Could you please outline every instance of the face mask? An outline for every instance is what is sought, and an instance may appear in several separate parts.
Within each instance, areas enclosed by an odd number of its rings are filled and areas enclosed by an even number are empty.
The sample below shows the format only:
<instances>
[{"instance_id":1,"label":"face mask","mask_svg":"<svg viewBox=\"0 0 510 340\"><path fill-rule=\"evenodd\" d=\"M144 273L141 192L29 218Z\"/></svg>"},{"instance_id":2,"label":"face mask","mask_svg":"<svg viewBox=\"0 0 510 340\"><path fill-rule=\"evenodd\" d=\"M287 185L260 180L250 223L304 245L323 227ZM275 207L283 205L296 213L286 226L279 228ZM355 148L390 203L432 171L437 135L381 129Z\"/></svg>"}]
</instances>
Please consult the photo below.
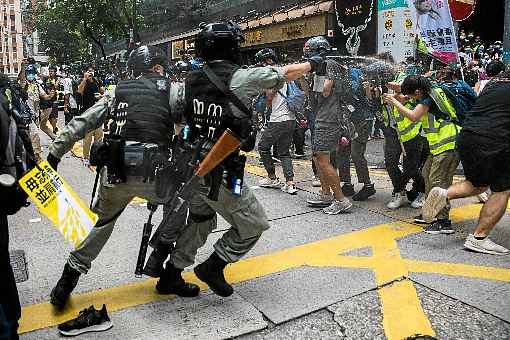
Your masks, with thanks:
<instances>
[{"instance_id":1,"label":"face mask","mask_svg":"<svg viewBox=\"0 0 510 340\"><path fill-rule=\"evenodd\" d=\"M35 79L35 75L31 74L28 74L27 76L27 80L30 81L34 81Z\"/></svg>"}]
</instances>

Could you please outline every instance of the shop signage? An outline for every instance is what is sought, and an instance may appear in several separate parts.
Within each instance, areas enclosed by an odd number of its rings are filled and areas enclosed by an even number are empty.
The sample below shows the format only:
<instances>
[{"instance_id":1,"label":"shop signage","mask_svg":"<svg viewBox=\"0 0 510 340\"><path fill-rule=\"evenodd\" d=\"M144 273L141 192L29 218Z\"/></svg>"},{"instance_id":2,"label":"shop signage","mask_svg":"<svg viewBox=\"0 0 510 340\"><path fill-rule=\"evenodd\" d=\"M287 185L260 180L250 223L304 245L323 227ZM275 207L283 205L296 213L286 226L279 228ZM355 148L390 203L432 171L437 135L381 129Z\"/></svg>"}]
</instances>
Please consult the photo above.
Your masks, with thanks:
<instances>
[{"instance_id":1,"label":"shop signage","mask_svg":"<svg viewBox=\"0 0 510 340\"><path fill-rule=\"evenodd\" d=\"M327 34L326 27L326 15L320 15L287 22L281 23L252 30L245 31L244 35L245 41L241 47L247 47L278 42L291 40L302 39L314 36Z\"/></svg>"},{"instance_id":2,"label":"shop signage","mask_svg":"<svg viewBox=\"0 0 510 340\"><path fill-rule=\"evenodd\" d=\"M184 52L184 40L178 40L176 41L172 41L172 45L171 43L172 49L172 59L179 59L182 55L183 50Z\"/></svg>"},{"instance_id":3,"label":"shop signage","mask_svg":"<svg viewBox=\"0 0 510 340\"><path fill-rule=\"evenodd\" d=\"M336 19L335 30L335 43L341 53L351 55L368 55L376 53L377 43L377 10L378 0L335 0L335 13ZM393 22L387 22L388 26L393 25Z\"/></svg>"},{"instance_id":4,"label":"shop signage","mask_svg":"<svg viewBox=\"0 0 510 340\"><path fill-rule=\"evenodd\" d=\"M415 48L415 40L416 36L414 28L414 18L405 0L379 0L378 7L378 21L379 25L378 34L378 53L390 52L397 62L403 61L408 57L414 56Z\"/></svg>"}]
</instances>

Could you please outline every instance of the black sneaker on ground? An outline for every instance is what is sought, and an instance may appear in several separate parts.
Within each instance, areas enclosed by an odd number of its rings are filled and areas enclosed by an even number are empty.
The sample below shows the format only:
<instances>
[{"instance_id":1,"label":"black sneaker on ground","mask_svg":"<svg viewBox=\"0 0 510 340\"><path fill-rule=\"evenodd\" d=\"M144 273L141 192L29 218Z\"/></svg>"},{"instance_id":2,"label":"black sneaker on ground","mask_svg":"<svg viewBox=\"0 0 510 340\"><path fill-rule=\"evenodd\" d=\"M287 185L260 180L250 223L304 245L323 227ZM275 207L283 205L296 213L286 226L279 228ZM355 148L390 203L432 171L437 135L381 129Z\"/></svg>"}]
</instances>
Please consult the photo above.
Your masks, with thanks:
<instances>
[{"instance_id":1,"label":"black sneaker on ground","mask_svg":"<svg viewBox=\"0 0 510 340\"><path fill-rule=\"evenodd\" d=\"M344 183L344 184L342 187L342 191L345 197L351 197L355 194L355 190L353 184L349 183Z\"/></svg>"},{"instance_id":2,"label":"black sneaker on ground","mask_svg":"<svg viewBox=\"0 0 510 340\"><path fill-rule=\"evenodd\" d=\"M428 223L424 220L422 215L421 214L419 215L414 217L414 223L419 224L426 224Z\"/></svg>"},{"instance_id":3,"label":"black sneaker on ground","mask_svg":"<svg viewBox=\"0 0 510 340\"><path fill-rule=\"evenodd\" d=\"M81 273L73 268L67 263L66 263L61 277L54 288L52 290L50 296L50 303L56 307L60 309L64 307L70 295L78 283L79 277Z\"/></svg>"},{"instance_id":4,"label":"black sneaker on ground","mask_svg":"<svg viewBox=\"0 0 510 340\"><path fill-rule=\"evenodd\" d=\"M368 199L370 197L374 195L375 195L376 191L374 185L375 184L365 184L361 190L357 193L353 195L352 199L355 201L364 201Z\"/></svg>"},{"instance_id":5,"label":"black sneaker on ground","mask_svg":"<svg viewBox=\"0 0 510 340\"><path fill-rule=\"evenodd\" d=\"M214 253L204 262L195 267L194 271L196 275L200 280L204 282L210 287L212 291L218 295L223 297L227 297L233 294L233 288L225 279L223 271L228 263L223 260L218 256L216 252L212 252Z\"/></svg>"},{"instance_id":6,"label":"black sneaker on ground","mask_svg":"<svg viewBox=\"0 0 510 340\"><path fill-rule=\"evenodd\" d=\"M94 306L90 306L89 308L82 310L79 314L77 318L68 321L58 325L58 329L60 333L66 336L74 336L88 332L95 332L104 331L110 329L113 325L108 315L105 304L104 303L101 310L95 310Z\"/></svg>"},{"instance_id":7,"label":"black sneaker on ground","mask_svg":"<svg viewBox=\"0 0 510 340\"><path fill-rule=\"evenodd\" d=\"M424 232L430 234L451 234L455 233L455 231L452 227L451 225L451 221L446 219L439 219L437 220L426 227L425 226Z\"/></svg>"}]
</instances>

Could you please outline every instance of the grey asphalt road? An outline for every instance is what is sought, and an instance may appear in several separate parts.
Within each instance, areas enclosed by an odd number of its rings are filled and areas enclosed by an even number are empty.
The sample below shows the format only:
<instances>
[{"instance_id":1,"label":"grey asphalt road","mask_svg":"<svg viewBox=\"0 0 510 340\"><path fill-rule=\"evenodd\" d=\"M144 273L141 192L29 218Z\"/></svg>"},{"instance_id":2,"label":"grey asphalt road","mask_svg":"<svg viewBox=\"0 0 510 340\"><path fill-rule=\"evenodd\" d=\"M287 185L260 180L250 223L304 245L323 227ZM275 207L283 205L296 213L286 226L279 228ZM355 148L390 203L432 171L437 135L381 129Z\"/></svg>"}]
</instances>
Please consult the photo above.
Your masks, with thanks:
<instances>
[{"instance_id":1,"label":"grey asphalt road","mask_svg":"<svg viewBox=\"0 0 510 340\"><path fill-rule=\"evenodd\" d=\"M406 327L417 319L425 320L433 334L440 339L510 339L510 257L485 255L464 251L462 245L467 233L474 228L477 206L473 198L454 203L457 234L433 236L420 232L419 227L404 222L419 212L407 206L391 212L384 206L391 196L391 185L383 170L372 174L378 193L367 202L355 203L352 213L335 216L329 216L306 206L305 199L313 189L310 182L310 169L304 166L297 176L299 192L295 197L282 192L258 187L260 169L253 160L246 181L266 209L271 226L244 261L231 266L226 276L235 282L235 294L229 298L220 298L205 288L199 297L190 299L169 297L161 299L152 293L154 281L135 278L133 273L143 224L149 213L141 202L132 203L119 219L115 231L89 273L81 278L75 292L78 299L65 316L76 315L81 306L94 304L97 308L106 301L114 327L108 332L82 335L81 339L222 339L230 338L251 339L397 339L399 334L414 335ZM49 292L58 279L71 247L54 227L32 205L11 218L11 248L24 250L28 264L29 280L18 284L24 314L21 323L22 339L59 339L55 323L59 316L48 311ZM68 155L61 162L60 173L87 203L90 198L94 174L75 157ZM197 262L203 261L212 251L212 245L229 227L221 218L218 227L197 255ZM494 232L493 239L510 248L509 216L505 216ZM382 141L375 141L370 144L368 153L372 163L381 162ZM401 325L391 322L394 317L401 317ZM124 306L125 300L134 300L132 305ZM416 333L423 329L423 324L417 324ZM400 291L406 298L398 303ZM162 218L159 210L154 222ZM405 314L402 310L417 305ZM396 272L403 265L404 274ZM30 222L40 216L41 222ZM381 250L380 244L390 248Z\"/></svg>"}]
</instances>

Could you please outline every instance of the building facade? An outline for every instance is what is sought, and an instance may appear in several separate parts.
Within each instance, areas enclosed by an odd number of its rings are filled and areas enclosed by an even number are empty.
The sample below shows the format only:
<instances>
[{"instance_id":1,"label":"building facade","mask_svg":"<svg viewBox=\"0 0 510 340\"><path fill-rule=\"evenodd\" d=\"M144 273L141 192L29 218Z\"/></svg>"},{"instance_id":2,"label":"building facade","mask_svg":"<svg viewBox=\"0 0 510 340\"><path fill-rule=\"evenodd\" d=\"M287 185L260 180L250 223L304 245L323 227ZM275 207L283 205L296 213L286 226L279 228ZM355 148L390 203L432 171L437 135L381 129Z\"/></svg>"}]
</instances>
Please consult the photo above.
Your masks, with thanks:
<instances>
[{"instance_id":1,"label":"building facade","mask_svg":"<svg viewBox=\"0 0 510 340\"><path fill-rule=\"evenodd\" d=\"M321 35L333 38L334 28L334 19L333 1L318 1L303 1L297 4L293 3L285 5L281 3L277 8L266 7L262 10L244 11L244 16L238 16L235 21L239 23L245 36L245 42L242 46L242 62L246 64L253 64L255 52L263 48L269 47L275 50L282 63L288 63L298 60L302 57L302 51L305 41L311 37ZM145 43L160 47L166 51L171 60L175 61L181 58L184 52L194 47L195 37L199 30L195 28L190 30L165 36L158 39L145 41ZM245 5L254 2L246 0L240 0L230 4L235 9L240 10L238 6ZM219 16L211 20L219 20L224 18ZM216 3L220 5L221 1Z\"/></svg>"},{"instance_id":2,"label":"building facade","mask_svg":"<svg viewBox=\"0 0 510 340\"><path fill-rule=\"evenodd\" d=\"M0 0L0 71L10 76L16 76L20 69L23 58L22 20L21 11L20 0Z\"/></svg>"}]
</instances>

